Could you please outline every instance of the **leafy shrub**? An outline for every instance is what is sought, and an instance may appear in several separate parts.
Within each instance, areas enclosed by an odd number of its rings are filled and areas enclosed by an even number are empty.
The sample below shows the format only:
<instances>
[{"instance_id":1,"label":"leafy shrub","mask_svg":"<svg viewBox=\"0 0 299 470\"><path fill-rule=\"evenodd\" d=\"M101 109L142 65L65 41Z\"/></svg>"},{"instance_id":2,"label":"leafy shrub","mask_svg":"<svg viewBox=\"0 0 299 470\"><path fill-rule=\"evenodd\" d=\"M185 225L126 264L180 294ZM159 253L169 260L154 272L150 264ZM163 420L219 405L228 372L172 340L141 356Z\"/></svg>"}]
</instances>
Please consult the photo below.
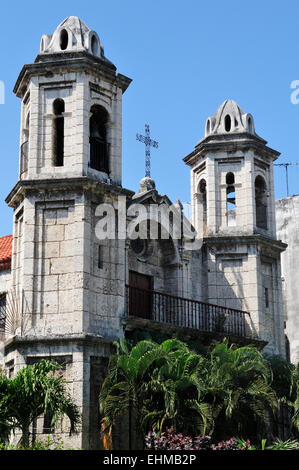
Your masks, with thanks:
<instances>
[{"instance_id":1,"label":"leafy shrub","mask_svg":"<svg viewBox=\"0 0 299 470\"><path fill-rule=\"evenodd\" d=\"M289 439L285 441L283 441L279 439L277 439L272 446L269 447L270 450L299 450L299 445L298 441Z\"/></svg>"},{"instance_id":2,"label":"leafy shrub","mask_svg":"<svg viewBox=\"0 0 299 470\"><path fill-rule=\"evenodd\" d=\"M47 450L45 451L52 450L75 450L68 448L64 448L64 442L62 441L56 441L50 437L48 437L46 441L37 440L31 445L27 447L25 447L20 444L14 445L4 444L0 444L0 451L3 450L31 450L40 451ZM75 449L78 450L80 449Z\"/></svg>"},{"instance_id":3,"label":"leafy shrub","mask_svg":"<svg viewBox=\"0 0 299 470\"><path fill-rule=\"evenodd\" d=\"M228 440L219 442L217 445L211 445L211 449L214 450L252 450L252 446L251 445L250 440L246 440L237 439L233 437Z\"/></svg>"},{"instance_id":4,"label":"leafy shrub","mask_svg":"<svg viewBox=\"0 0 299 470\"><path fill-rule=\"evenodd\" d=\"M198 435L194 440L194 450L210 450L211 446L211 438L210 436L202 435Z\"/></svg>"},{"instance_id":5,"label":"leafy shrub","mask_svg":"<svg viewBox=\"0 0 299 470\"><path fill-rule=\"evenodd\" d=\"M299 442L295 440L290 440L282 441L278 439L270 446L266 447L266 439L262 439L260 446L253 446L249 440L238 439L233 437L228 440L224 440L217 443L212 443L212 439L210 436L200 435L194 438L176 432L174 428L171 428L167 428L166 431L160 434L150 431L145 438L146 446L146 450L206 450L221 451L226 450L230 451L257 450L299 450Z\"/></svg>"},{"instance_id":6,"label":"leafy shrub","mask_svg":"<svg viewBox=\"0 0 299 470\"><path fill-rule=\"evenodd\" d=\"M224 441L219 442L217 445L213 445L212 444L211 449L215 451L230 450L239 450L238 447L238 442L236 438L231 438L230 440Z\"/></svg>"},{"instance_id":7,"label":"leafy shrub","mask_svg":"<svg viewBox=\"0 0 299 470\"><path fill-rule=\"evenodd\" d=\"M80 413L78 407L66 390L65 382L62 377L55 375L55 372L61 369L61 365L43 359L34 365L29 365L19 370L15 377L9 378L0 375L0 442L5 445L9 440L10 432L19 429L22 434L20 444L25 448L30 447L30 426L37 418L43 414L48 414L52 417L51 424L52 429L60 416L66 415L70 421L70 432L77 432L80 419Z\"/></svg>"},{"instance_id":8,"label":"leafy shrub","mask_svg":"<svg viewBox=\"0 0 299 470\"><path fill-rule=\"evenodd\" d=\"M31 446L26 447L20 444L14 445L4 444L0 444L0 450L53 450L63 450L63 442L57 442L48 437L49 438L45 441L36 440Z\"/></svg>"},{"instance_id":9,"label":"leafy shrub","mask_svg":"<svg viewBox=\"0 0 299 470\"><path fill-rule=\"evenodd\" d=\"M185 436L181 433L176 433L173 427L165 429L167 430L160 435L156 432L150 431L145 438L146 449L159 450L209 450L211 442L211 437L207 436L198 436L194 439L189 436Z\"/></svg>"}]
</instances>

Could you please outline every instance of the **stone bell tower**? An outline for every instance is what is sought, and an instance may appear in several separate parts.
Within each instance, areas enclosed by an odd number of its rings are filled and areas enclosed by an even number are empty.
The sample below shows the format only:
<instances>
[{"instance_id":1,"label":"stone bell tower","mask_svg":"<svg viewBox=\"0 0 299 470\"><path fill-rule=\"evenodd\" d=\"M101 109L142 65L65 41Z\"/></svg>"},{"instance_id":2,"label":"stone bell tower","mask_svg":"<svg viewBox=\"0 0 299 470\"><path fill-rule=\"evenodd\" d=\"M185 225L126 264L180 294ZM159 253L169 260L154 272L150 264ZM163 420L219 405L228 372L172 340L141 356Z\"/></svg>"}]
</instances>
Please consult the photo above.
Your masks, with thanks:
<instances>
[{"instance_id":1,"label":"stone bell tower","mask_svg":"<svg viewBox=\"0 0 299 470\"><path fill-rule=\"evenodd\" d=\"M115 239L98 240L96 236L97 215L96 208L104 203L117 210L118 197L133 194L122 188L122 96L132 80L116 72L116 68L104 55L103 47L96 32L91 30L78 17L69 17L58 26L53 35L42 35L39 53L32 64L24 65L17 80L14 91L21 100L20 169L19 180L7 198L8 205L14 209L14 237L12 267L12 286L18 299L20 321L5 345L6 363L13 364L16 370L43 357L64 363L66 377L71 391L82 411L82 432L70 442L71 447L95 448L99 443L98 428L98 392L109 353L110 342L122 335L120 319L125 303L125 240ZM67 422L61 431L66 443L68 439ZM42 432L43 424L38 422L38 433Z\"/></svg>"},{"instance_id":2,"label":"stone bell tower","mask_svg":"<svg viewBox=\"0 0 299 470\"><path fill-rule=\"evenodd\" d=\"M227 100L219 107L214 116L208 118L206 122L205 136L195 147L194 151L184 158L185 163L191 168L191 189L193 225L204 240L202 256L206 297L205 301L250 312L248 326L258 338L267 343L266 349L271 352L285 354L285 347L280 266L280 254L287 246L276 239L273 173L273 163L280 154L267 146L267 142L256 134L252 115L244 112L233 100Z\"/></svg>"}]
</instances>

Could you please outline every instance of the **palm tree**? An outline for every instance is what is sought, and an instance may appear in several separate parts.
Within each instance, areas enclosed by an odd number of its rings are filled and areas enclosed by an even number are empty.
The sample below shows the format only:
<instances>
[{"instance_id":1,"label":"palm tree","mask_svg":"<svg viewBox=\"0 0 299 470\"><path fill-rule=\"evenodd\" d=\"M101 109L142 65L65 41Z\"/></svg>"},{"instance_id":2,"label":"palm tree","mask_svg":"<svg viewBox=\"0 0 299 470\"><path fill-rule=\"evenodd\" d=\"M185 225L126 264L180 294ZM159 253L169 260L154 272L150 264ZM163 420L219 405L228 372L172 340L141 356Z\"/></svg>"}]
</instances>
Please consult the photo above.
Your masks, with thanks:
<instances>
[{"instance_id":1,"label":"palm tree","mask_svg":"<svg viewBox=\"0 0 299 470\"><path fill-rule=\"evenodd\" d=\"M144 435L143 422L144 415L147 414L146 405L148 401L149 384L151 372L154 368L154 363L160 363L161 366L166 360L166 353L164 349L154 342L145 340L139 342L133 348L123 339L119 343L115 343L116 349L116 353L110 357L108 369L108 374L103 384L99 398L100 413L104 415L103 428L106 434L111 432L113 424L117 418L129 413L134 415L135 431L136 436L140 435Z\"/></svg>"},{"instance_id":2,"label":"palm tree","mask_svg":"<svg viewBox=\"0 0 299 470\"><path fill-rule=\"evenodd\" d=\"M190 350L185 343L175 340L162 343L161 348L167 352L167 359L161 367L158 367L152 371L151 379L148 385L152 392L151 399L154 398L155 410L149 411L153 406L152 399L148 407L148 414L144 416L144 422L150 424L152 429L162 432L162 426L173 426L177 429L184 429L184 432L194 435L199 432L203 435L213 427L212 409L209 403L200 402L200 384L198 376L198 372L205 367L206 358Z\"/></svg>"},{"instance_id":3,"label":"palm tree","mask_svg":"<svg viewBox=\"0 0 299 470\"><path fill-rule=\"evenodd\" d=\"M0 444L3 444L8 441L11 431L13 427L8 411L9 407L7 406L8 394L8 387L9 379L1 375L0 376Z\"/></svg>"},{"instance_id":4,"label":"palm tree","mask_svg":"<svg viewBox=\"0 0 299 470\"><path fill-rule=\"evenodd\" d=\"M221 439L236 433L247 437L250 429L254 435L258 428L263 429L267 426L268 415L277 405L276 394L271 388L272 375L270 365L256 348L249 346L237 348L226 341L215 346L208 356L197 354L189 349L187 345L179 340L174 339L165 341L159 345L151 341L141 341L131 349L124 340L117 347L117 353L111 357L107 378L104 382L100 396L100 411L105 417L104 423L106 431L110 433L117 417L128 413L131 408L135 417L136 433L143 437L150 428L161 432L164 426L172 426L181 431L193 434L214 434Z\"/></svg>"},{"instance_id":5,"label":"palm tree","mask_svg":"<svg viewBox=\"0 0 299 470\"><path fill-rule=\"evenodd\" d=\"M255 435L258 429L263 430L267 427L269 413L277 408L277 397L271 386L272 375L270 366L257 349L251 346L237 347L233 345L228 346L227 340L214 347L205 365L199 372L200 387L200 401L211 404L213 411L214 427L214 435L221 438L228 437L237 433L244 436L251 434Z\"/></svg>"},{"instance_id":6,"label":"palm tree","mask_svg":"<svg viewBox=\"0 0 299 470\"><path fill-rule=\"evenodd\" d=\"M272 370L273 376L272 387L276 393L279 403L279 412L281 421L284 422L283 433L287 432L288 435L296 434L299 429L299 362L296 366L283 357L278 355L268 356L267 358ZM289 422L288 426L285 425Z\"/></svg>"},{"instance_id":7,"label":"palm tree","mask_svg":"<svg viewBox=\"0 0 299 470\"><path fill-rule=\"evenodd\" d=\"M292 379L291 391L291 395L293 398L292 406L293 408L293 413L292 422L296 429L299 430L299 361L296 366L293 368Z\"/></svg>"},{"instance_id":8,"label":"palm tree","mask_svg":"<svg viewBox=\"0 0 299 470\"><path fill-rule=\"evenodd\" d=\"M49 414L51 417L51 426L53 428L59 417L66 415L70 421L70 433L75 432L80 420L80 416L78 408L66 392L64 382L62 378L54 375L54 372L62 366L46 360L42 360L32 366L28 366L20 370L14 378L8 379L2 378L0 390L0 422L5 422L9 429L20 429L22 434L20 444L26 448L30 447L29 446L30 427L37 418L43 414Z\"/></svg>"},{"instance_id":9,"label":"palm tree","mask_svg":"<svg viewBox=\"0 0 299 470\"><path fill-rule=\"evenodd\" d=\"M185 343L176 339L171 339L159 344L146 340L140 341L132 349L124 339L115 344L117 353L111 356L107 376L103 384L99 399L100 412L104 417L102 423L106 445L111 445L111 433L113 425L119 416L127 415L134 417L135 435L143 437L149 429L156 429L161 432L164 426L175 426L194 433L199 431L204 433L211 428L212 413L210 404L199 402L198 385L198 371L205 358L191 351Z\"/></svg>"}]
</instances>

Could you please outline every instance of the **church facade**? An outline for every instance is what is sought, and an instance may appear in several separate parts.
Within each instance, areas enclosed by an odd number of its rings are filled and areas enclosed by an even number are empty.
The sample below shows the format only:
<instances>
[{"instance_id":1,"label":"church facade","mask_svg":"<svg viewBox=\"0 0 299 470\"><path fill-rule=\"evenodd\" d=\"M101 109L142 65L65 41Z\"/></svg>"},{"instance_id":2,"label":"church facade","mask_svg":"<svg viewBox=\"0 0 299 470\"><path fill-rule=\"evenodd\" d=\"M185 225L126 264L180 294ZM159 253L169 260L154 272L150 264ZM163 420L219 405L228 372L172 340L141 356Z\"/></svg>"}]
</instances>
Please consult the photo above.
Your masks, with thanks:
<instances>
[{"instance_id":1,"label":"church facade","mask_svg":"<svg viewBox=\"0 0 299 470\"><path fill-rule=\"evenodd\" d=\"M285 355L285 343L280 260L280 255L287 246L276 238L273 163L280 155L255 133L253 116L245 113L233 100L226 100L207 121L204 136L183 160L190 168L192 220L186 219L179 201L172 203L166 195L160 195L151 177L141 179L139 192L135 194L122 186L122 97L132 80L116 71L116 67L105 57L103 47L96 32L91 30L78 17L69 17L58 26L53 35L43 35L35 63L24 65L13 90L21 101L20 163L19 180L5 200L13 210L14 235L0 239L0 328L2 360L5 373L12 375L23 366L45 358L61 362L68 388L82 412L81 432L68 438L68 422L63 422L57 431L70 446L97 449L100 442L98 409L98 393L104 377L112 342L135 331L158 331L170 335L197 339L207 344L225 337L236 344L254 344L266 352ZM45 420L40 419L33 431L37 434L48 434Z\"/></svg>"}]
</instances>

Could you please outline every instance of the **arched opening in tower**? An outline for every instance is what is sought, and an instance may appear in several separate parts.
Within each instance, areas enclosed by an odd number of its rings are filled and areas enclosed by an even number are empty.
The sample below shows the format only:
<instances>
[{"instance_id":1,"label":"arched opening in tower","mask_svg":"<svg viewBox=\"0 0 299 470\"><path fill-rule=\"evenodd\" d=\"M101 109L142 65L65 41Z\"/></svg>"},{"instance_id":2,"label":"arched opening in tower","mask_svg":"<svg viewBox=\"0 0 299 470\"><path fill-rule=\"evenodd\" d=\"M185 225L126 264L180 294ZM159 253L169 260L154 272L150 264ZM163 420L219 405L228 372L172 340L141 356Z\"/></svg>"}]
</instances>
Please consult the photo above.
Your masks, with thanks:
<instances>
[{"instance_id":1,"label":"arched opening in tower","mask_svg":"<svg viewBox=\"0 0 299 470\"><path fill-rule=\"evenodd\" d=\"M267 230L268 223L267 222L267 189L265 181L262 176L258 175L255 180L255 195L256 217L256 226L265 230Z\"/></svg>"},{"instance_id":2,"label":"arched opening in tower","mask_svg":"<svg viewBox=\"0 0 299 470\"><path fill-rule=\"evenodd\" d=\"M226 178L226 207L227 225L230 226L235 226L236 224L236 204L235 183L235 179L234 174L230 172L231 173L227 173Z\"/></svg>"},{"instance_id":3,"label":"arched opening in tower","mask_svg":"<svg viewBox=\"0 0 299 470\"><path fill-rule=\"evenodd\" d=\"M29 138L30 118L30 111L27 115L24 128L23 127L23 132L21 150L20 175L21 173L21 175L28 170L28 156Z\"/></svg>"},{"instance_id":4,"label":"arched opening in tower","mask_svg":"<svg viewBox=\"0 0 299 470\"><path fill-rule=\"evenodd\" d=\"M200 198L199 200L201 205L201 209L202 217L201 215L202 225L202 232L204 236L206 234L207 226L207 188L206 181L207 180L203 179L199 182L199 194Z\"/></svg>"},{"instance_id":5,"label":"arched opening in tower","mask_svg":"<svg viewBox=\"0 0 299 470\"><path fill-rule=\"evenodd\" d=\"M102 106L96 105L91 106L90 129L90 155L89 166L94 169L109 174L109 149L110 145L107 141L107 125L109 118L108 112Z\"/></svg>"},{"instance_id":6,"label":"arched opening in tower","mask_svg":"<svg viewBox=\"0 0 299 470\"><path fill-rule=\"evenodd\" d=\"M63 99L58 98L54 101L53 106L53 166L64 166L64 117L63 113L65 112L65 104Z\"/></svg>"}]
</instances>

